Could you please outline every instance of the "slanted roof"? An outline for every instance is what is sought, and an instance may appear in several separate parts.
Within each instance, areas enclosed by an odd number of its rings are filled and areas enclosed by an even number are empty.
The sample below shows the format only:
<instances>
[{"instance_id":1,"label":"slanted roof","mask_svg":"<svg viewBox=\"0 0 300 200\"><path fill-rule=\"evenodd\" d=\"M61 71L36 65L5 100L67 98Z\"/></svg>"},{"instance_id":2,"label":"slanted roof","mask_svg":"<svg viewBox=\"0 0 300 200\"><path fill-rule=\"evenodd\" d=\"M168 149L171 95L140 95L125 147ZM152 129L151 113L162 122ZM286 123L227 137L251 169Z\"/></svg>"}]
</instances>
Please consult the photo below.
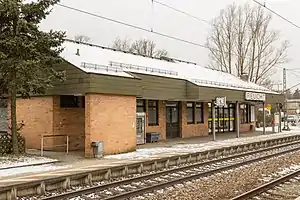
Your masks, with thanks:
<instances>
[{"instance_id":1,"label":"slanted roof","mask_svg":"<svg viewBox=\"0 0 300 200\"><path fill-rule=\"evenodd\" d=\"M244 81L233 75L204 67L199 65L176 61L176 60L172 62L133 54L92 45L85 44L69 41L65 41L63 45L65 48L61 55L68 62L80 69L88 73L93 73L134 78L129 72L159 76L186 80L194 84L199 86L219 88L244 91L248 91L275 94L279 94L253 83ZM79 48L79 56L75 54Z\"/></svg>"}]
</instances>

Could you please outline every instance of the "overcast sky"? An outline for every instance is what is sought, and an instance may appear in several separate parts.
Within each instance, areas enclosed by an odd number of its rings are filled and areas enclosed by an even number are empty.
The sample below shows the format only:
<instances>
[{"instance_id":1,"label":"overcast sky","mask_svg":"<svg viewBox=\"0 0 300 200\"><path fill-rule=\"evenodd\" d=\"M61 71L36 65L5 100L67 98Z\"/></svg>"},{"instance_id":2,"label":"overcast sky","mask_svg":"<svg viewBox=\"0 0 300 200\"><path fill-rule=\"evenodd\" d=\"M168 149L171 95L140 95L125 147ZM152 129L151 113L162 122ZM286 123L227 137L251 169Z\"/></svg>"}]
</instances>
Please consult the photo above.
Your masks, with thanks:
<instances>
[{"instance_id":1,"label":"overcast sky","mask_svg":"<svg viewBox=\"0 0 300 200\"><path fill-rule=\"evenodd\" d=\"M207 35L209 34L210 28L208 24L156 4L152 7L151 0L61 0L62 4L88 11L100 15L132 24L166 34L200 44L205 44ZM68 37L73 39L75 35L81 34L89 36L93 43L107 46L111 45L116 37L127 38L134 40L142 37L154 40L157 44L158 48L164 48L169 52L171 57L192 61L204 66L208 63L208 53L207 49L166 38L110 22L61 7L55 6L52 13L41 25L41 30L62 30L67 32ZM185 11L202 19L209 21L219 15L220 10L233 3L241 4L247 2L253 4L252 0L157 0L161 2ZM289 50L289 54L290 62L284 66L288 69L300 68L300 55L299 51L300 43L300 30L294 27L276 16L273 15L272 28L280 30L283 38L289 40L292 46ZM295 23L300 25L300 13L299 15L300 4L300 0L267 0L266 5L270 8L283 15ZM288 71L288 87L300 83L300 69L297 77ZM273 79L282 82L282 69L277 69L277 72Z\"/></svg>"}]
</instances>

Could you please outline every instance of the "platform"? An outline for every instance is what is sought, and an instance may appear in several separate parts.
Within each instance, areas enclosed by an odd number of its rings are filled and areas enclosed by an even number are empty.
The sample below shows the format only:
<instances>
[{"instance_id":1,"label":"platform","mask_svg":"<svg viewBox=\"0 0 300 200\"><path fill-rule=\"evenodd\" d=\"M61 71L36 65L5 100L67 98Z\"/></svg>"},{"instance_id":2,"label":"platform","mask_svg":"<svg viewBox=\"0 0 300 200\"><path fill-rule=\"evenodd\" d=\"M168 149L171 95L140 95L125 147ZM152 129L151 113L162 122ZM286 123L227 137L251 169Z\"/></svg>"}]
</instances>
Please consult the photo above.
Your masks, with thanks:
<instances>
[{"instance_id":1,"label":"platform","mask_svg":"<svg viewBox=\"0 0 300 200\"><path fill-rule=\"evenodd\" d=\"M300 131L298 132L287 132L274 134L258 135L261 134L257 132L255 133L241 134L241 138L233 138L234 133L221 135L222 134L217 134L217 141L211 141L211 136L188 139L176 139L165 142L155 143L139 146L136 152L107 156L102 159L86 159L82 157L83 153L81 152L71 152L67 155L62 152L45 152L45 155L62 161L57 165L65 165L66 169L35 173L25 173L12 176L2 177L0 181L0 185L4 185L8 182L22 182L27 180L35 180L35 179L51 177L58 175L81 172L87 170L114 167L134 163L163 158L178 155L192 153L196 153L209 150L220 149L226 147L251 143L267 140L287 137L289 136L300 135ZM40 151L31 151L31 153L37 153Z\"/></svg>"}]
</instances>

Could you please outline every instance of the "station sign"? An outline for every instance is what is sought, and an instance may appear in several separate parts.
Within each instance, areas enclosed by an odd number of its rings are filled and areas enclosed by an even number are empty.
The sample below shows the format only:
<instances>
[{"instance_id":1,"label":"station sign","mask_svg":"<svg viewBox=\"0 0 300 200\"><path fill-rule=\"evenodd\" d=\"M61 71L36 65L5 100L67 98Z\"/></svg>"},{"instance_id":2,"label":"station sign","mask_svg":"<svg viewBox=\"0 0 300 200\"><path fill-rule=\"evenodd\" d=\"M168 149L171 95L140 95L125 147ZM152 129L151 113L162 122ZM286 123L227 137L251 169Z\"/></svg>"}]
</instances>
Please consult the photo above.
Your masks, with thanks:
<instances>
[{"instance_id":1,"label":"station sign","mask_svg":"<svg viewBox=\"0 0 300 200\"><path fill-rule=\"evenodd\" d=\"M265 101L266 99L266 95L263 93L247 92L245 94L245 100L252 101Z\"/></svg>"}]
</instances>

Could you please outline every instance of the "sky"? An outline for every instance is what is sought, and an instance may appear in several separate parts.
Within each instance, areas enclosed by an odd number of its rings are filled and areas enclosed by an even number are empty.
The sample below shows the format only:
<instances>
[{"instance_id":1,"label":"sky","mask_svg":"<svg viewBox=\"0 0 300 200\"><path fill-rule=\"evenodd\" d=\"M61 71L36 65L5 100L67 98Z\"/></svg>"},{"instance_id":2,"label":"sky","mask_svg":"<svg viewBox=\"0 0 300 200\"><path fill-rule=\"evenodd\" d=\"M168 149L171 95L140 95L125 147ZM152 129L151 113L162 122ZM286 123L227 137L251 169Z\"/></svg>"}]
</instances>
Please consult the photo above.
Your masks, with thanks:
<instances>
[{"instance_id":1,"label":"sky","mask_svg":"<svg viewBox=\"0 0 300 200\"><path fill-rule=\"evenodd\" d=\"M209 24L187 16L162 6L156 3L152 4L150 0L61 0L61 4L76 8L141 27L186 40L199 44L205 44L211 29ZM111 22L95 17L67 9L56 5L53 9L51 14L43 21L40 27L43 30L47 31L51 29L66 31L68 38L74 39L75 35L85 35L91 38L91 42L97 44L105 46L111 46L113 42L117 37L135 40L141 38L148 38L156 42L158 48L166 49L172 57L184 60L195 62L202 66L206 66L209 61L208 54L208 50L205 48L170 39ZM300 70L295 70L300 67L300 58L299 54L300 40L300 30L275 15L271 23L272 28L280 31L282 39L289 40L291 46L288 51L289 63L282 66L288 69L293 69L295 71L287 70L287 82L288 88L299 83L300 83ZM246 3L255 4L252 0L161 0L157 0L163 3L171 6L177 8L204 20L209 21L218 16L221 10L233 3L240 4ZM300 25L300 18L299 16L300 0L266 0L266 6L287 18L295 23ZM282 83L282 68L278 68L272 79L279 83Z\"/></svg>"}]
</instances>

